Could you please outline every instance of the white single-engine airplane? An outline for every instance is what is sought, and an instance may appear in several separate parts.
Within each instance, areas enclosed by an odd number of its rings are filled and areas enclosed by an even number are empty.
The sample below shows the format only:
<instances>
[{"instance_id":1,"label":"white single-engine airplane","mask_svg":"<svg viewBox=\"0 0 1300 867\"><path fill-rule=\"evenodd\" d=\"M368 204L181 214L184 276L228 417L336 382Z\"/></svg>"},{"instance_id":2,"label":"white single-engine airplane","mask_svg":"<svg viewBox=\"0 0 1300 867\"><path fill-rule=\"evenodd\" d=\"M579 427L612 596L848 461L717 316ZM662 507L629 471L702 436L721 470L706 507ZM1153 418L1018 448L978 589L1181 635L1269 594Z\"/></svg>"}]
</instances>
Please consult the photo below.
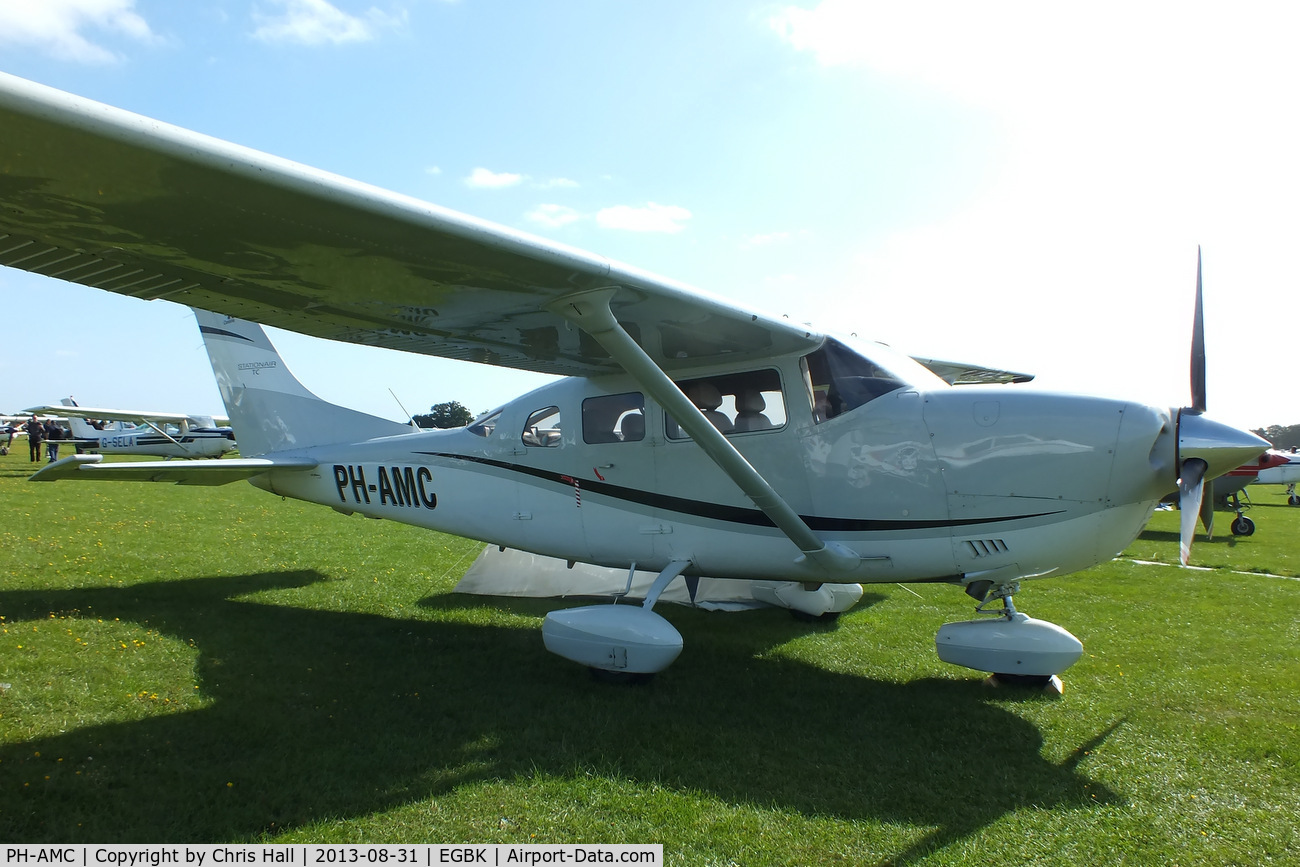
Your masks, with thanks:
<instances>
[{"instance_id":1,"label":"white single-engine airplane","mask_svg":"<svg viewBox=\"0 0 1300 867\"><path fill-rule=\"evenodd\" d=\"M97 452L105 454L142 455L172 458L218 458L234 449L236 445L233 432L224 419L175 413L122 410L78 406L72 398L63 398L60 405L46 405L30 408L25 412L57 414L65 418L73 436L72 444L80 452ZM101 429L94 426L88 420L114 422L114 427Z\"/></svg>"},{"instance_id":2,"label":"white single-engine airplane","mask_svg":"<svg viewBox=\"0 0 1300 867\"><path fill-rule=\"evenodd\" d=\"M981 671L1050 679L1078 659L1083 646L1063 628L1019 613L1011 602L1024 579L1062 575L1110 560L1135 538L1172 482L1178 481L1183 507L1183 551L1190 546L1204 483L1266 449L1265 440L1206 419L1199 265L1191 406L1173 410L1113 400L976 385L953 387L918 363L879 344L856 345L608 260L9 76L0 76L0 264L142 298L175 300L193 306L244 458L234 460L105 464L77 455L47 467L32 478L123 478L217 485L242 477L269 491L375 517L384 517L561 559L659 573L643 604L603 604L551 612L542 630L548 649L600 671L635 674L662 671L681 652L682 636L652 608L669 582L702 576L783 581L785 604L817 613L838 611L863 583L938 582L965 589L985 616L942 626L935 641L941 659ZM425 431L323 402L297 382L255 322L334 339L566 376L453 431Z\"/></svg>"}]
</instances>

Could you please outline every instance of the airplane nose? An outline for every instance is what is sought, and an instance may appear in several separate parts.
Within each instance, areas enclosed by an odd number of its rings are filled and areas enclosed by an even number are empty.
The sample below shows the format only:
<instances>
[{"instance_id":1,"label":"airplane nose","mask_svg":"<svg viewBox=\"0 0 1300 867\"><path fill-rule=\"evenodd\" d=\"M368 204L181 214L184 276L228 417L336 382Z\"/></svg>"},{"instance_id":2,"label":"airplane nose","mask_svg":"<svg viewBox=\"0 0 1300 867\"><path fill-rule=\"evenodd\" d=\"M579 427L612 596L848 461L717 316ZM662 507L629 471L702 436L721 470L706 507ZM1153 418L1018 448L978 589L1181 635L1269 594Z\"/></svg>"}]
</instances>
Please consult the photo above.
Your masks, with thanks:
<instances>
[{"instance_id":1,"label":"airplane nose","mask_svg":"<svg viewBox=\"0 0 1300 867\"><path fill-rule=\"evenodd\" d=\"M1203 460L1208 465L1203 477L1208 479L1217 477L1255 458L1270 447L1269 443L1256 435L1207 418L1198 413L1184 409L1179 412L1178 433L1178 467L1191 458Z\"/></svg>"}]
</instances>

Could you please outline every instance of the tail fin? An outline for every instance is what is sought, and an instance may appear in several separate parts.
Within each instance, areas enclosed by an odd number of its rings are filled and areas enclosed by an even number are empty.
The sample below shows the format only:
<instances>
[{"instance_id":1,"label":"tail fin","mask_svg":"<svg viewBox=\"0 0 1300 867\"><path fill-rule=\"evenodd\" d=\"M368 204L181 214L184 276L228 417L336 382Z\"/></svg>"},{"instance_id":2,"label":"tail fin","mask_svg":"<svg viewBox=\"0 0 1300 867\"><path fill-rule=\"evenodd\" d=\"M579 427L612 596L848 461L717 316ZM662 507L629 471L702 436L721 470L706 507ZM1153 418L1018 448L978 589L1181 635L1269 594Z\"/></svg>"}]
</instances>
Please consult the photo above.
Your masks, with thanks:
<instances>
[{"instance_id":1,"label":"tail fin","mask_svg":"<svg viewBox=\"0 0 1300 867\"><path fill-rule=\"evenodd\" d=\"M412 432L410 426L329 403L309 391L291 374L260 325L200 310L194 311L241 454L248 458L284 450L355 441Z\"/></svg>"},{"instance_id":2,"label":"tail fin","mask_svg":"<svg viewBox=\"0 0 1300 867\"><path fill-rule=\"evenodd\" d=\"M101 432L88 423L84 418L68 416L67 421L73 437L77 439L97 440L101 437ZM61 399L60 403L64 406L78 406L74 399L69 397Z\"/></svg>"}]
</instances>

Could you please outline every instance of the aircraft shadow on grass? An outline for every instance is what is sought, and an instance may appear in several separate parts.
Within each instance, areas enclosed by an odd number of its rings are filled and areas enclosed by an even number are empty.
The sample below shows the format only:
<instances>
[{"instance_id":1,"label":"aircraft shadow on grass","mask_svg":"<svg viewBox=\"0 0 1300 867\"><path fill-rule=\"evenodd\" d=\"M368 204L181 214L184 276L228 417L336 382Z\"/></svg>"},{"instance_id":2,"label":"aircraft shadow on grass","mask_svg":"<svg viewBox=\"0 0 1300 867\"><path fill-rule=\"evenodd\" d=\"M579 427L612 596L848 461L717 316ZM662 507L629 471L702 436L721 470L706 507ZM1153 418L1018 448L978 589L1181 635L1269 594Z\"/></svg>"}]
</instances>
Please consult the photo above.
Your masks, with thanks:
<instances>
[{"instance_id":1,"label":"aircraft shadow on grass","mask_svg":"<svg viewBox=\"0 0 1300 867\"><path fill-rule=\"evenodd\" d=\"M1117 801L1115 794L1078 772L1077 763L1108 731L1058 766L1041 757L1042 735L1031 723L988 700L989 692L972 679L886 683L759 655L808 629L772 615L754 628L707 629L709 614L682 609L691 647L670 673L643 688L594 683L582 669L543 652L539 631L304 609L231 598L263 590L299 588L324 579L311 571L182 580L118 588L0 592L0 609L10 624L48 620L51 612L86 618L120 618L195 645L197 683L212 703L202 709L128 722L98 724L0 747L0 838L26 842L228 842L253 840L321 820L368 815L451 793L472 782L590 773L712 795L725 802L785 808L812 815L899 822L939 829L886 860L903 863L952 842L1023 806L1076 808ZM424 602L431 609L471 608L483 601L440 595ZM517 611L541 612L542 602L505 602ZM429 840L440 839L435 817L430 818ZM517 824L497 842L516 840ZM794 772L813 763L817 773Z\"/></svg>"}]
</instances>

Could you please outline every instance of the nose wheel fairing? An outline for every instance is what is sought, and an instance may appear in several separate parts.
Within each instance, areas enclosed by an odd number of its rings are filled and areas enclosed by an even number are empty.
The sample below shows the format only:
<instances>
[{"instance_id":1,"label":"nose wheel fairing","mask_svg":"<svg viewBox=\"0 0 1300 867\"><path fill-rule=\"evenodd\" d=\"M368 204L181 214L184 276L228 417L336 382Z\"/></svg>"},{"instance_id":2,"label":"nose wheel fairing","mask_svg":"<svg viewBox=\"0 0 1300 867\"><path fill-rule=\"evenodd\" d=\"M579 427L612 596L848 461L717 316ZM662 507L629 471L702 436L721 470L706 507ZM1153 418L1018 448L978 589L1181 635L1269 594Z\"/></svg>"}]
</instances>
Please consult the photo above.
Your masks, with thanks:
<instances>
[{"instance_id":1,"label":"nose wheel fairing","mask_svg":"<svg viewBox=\"0 0 1300 867\"><path fill-rule=\"evenodd\" d=\"M1082 643L1064 628L1049 622L1035 619L1015 609L1012 598L1019 588L1019 581L994 586L985 600L975 610L985 618L944 624L935 637L936 650L941 660L975 670L993 673L1005 682L1031 682L1054 677L1071 666L1082 656ZM990 610L989 606L1001 601L1001 609Z\"/></svg>"},{"instance_id":2,"label":"nose wheel fairing","mask_svg":"<svg viewBox=\"0 0 1300 867\"><path fill-rule=\"evenodd\" d=\"M935 636L936 650L941 660L975 670L1017 677L1048 677L1056 675L1070 667L1081 657L1083 648L1078 639L1058 625L1019 613L995 620L972 620L944 624Z\"/></svg>"},{"instance_id":3,"label":"nose wheel fairing","mask_svg":"<svg viewBox=\"0 0 1300 867\"><path fill-rule=\"evenodd\" d=\"M677 658L683 647L682 637L675 627L659 614L637 605L603 604L550 612L543 623L543 638L546 649L562 657L597 670L635 674L652 674L663 670Z\"/></svg>"}]
</instances>

